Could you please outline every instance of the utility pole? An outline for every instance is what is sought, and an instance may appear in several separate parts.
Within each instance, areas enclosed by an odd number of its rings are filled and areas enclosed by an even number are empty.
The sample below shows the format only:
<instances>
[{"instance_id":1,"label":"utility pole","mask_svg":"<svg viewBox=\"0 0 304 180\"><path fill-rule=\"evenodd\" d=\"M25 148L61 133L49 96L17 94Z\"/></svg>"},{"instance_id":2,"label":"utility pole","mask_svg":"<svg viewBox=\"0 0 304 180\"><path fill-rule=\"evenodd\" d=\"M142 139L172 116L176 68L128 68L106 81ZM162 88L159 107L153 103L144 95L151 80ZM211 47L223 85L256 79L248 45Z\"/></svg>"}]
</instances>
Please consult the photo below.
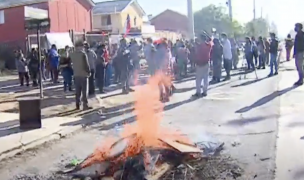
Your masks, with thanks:
<instances>
[{"instance_id":1,"label":"utility pole","mask_svg":"<svg viewBox=\"0 0 304 180\"><path fill-rule=\"evenodd\" d=\"M229 9L229 16L231 21L233 21L233 17L232 8L232 0L228 0L226 3Z\"/></svg>"},{"instance_id":2,"label":"utility pole","mask_svg":"<svg viewBox=\"0 0 304 180\"><path fill-rule=\"evenodd\" d=\"M257 1L253 0L253 19L256 20L256 2Z\"/></svg>"},{"instance_id":3,"label":"utility pole","mask_svg":"<svg viewBox=\"0 0 304 180\"><path fill-rule=\"evenodd\" d=\"M255 27L256 17L256 2L257 1L253 0L253 22L252 26L253 24L252 29L252 34L255 38L255 29L254 25Z\"/></svg>"},{"instance_id":4,"label":"utility pole","mask_svg":"<svg viewBox=\"0 0 304 180\"><path fill-rule=\"evenodd\" d=\"M187 7L188 23L188 38L193 39L195 39L194 26L194 19L192 5L192 0L187 0Z\"/></svg>"}]
</instances>

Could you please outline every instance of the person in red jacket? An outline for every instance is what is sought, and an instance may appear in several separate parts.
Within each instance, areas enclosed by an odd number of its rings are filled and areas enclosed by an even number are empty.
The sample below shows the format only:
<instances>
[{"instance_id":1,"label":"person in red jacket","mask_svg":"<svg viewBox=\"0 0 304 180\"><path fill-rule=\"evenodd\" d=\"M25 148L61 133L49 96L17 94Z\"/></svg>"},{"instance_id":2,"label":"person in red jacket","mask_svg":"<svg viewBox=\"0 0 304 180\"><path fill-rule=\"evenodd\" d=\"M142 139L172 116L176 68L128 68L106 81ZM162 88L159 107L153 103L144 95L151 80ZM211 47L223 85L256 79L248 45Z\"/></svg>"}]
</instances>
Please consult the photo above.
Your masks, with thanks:
<instances>
[{"instance_id":1,"label":"person in red jacket","mask_svg":"<svg viewBox=\"0 0 304 180\"><path fill-rule=\"evenodd\" d=\"M205 35L201 35L201 36L197 45L196 46L195 54L196 62L196 92L193 96L198 97L203 96L203 97L207 96L208 85L209 67L210 54L211 50L212 44L209 38ZM203 82L203 87L202 84L202 80Z\"/></svg>"}]
</instances>

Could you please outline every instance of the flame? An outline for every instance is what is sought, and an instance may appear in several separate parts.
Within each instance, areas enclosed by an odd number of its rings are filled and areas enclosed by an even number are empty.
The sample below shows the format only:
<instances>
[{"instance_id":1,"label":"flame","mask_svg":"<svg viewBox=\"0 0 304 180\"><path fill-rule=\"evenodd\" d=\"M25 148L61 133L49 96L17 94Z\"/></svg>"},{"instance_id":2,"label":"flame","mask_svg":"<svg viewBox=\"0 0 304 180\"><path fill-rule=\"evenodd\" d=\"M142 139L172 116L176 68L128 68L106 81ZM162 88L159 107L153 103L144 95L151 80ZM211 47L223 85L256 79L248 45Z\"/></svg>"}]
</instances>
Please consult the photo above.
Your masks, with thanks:
<instances>
[{"instance_id":1,"label":"flame","mask_svg":"<svg viewBox=\"0 0 304 180\"><path fill-rule=\"evenodd\" d=\"M166 144L160 140L160 137L172 140L186 143L190 144L190 141L186 138L171 130L160 126L162 118L163 107L163 103L160 102L160 95L161 93L160 88L167 88L171 86L171 78L163 73L158 71L153 77L149 78L148 83L136 89L134 93L135 97L135 105L136 123L132 125L125 125L122 133L120 136L123 138L129 138L127 147L122 155L113 159L109 157L111 148L115 142L114 138L110 138L106 139L103 146L99 148L97 148L91 156L85 160L82 166L84 168L96 163L111 159L110 161L115 164L120 162L124 160L128 157L134 156L144 151L145 159L145 164L149 164L149 156L145 150L145 148L149 147L156 148L171 148Z\"/></svg>"}]
</instances>

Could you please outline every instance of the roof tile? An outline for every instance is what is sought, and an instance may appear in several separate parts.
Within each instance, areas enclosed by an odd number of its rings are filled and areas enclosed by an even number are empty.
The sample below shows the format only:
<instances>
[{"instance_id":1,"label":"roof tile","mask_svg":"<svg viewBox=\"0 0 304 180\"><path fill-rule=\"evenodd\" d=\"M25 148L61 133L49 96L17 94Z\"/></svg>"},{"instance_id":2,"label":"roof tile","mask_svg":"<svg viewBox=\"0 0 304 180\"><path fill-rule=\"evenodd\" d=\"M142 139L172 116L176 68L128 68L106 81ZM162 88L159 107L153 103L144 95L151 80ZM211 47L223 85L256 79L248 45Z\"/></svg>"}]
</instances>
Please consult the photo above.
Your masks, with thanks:
<instances>
[{"instance_id":1,"label":"roof tile","mask_svg":"<svg viewBox=\"0 0 304 180\"><path fill-rule=\"evenodd\" d=\"M133 0L113 0L111 1L104 1L97 3L93 9L93 14L112 14L110 13L120 12L124 10L132 1Z\"/></svg>"},{"instance_id":2,"label":"roof tile","mask_svg":"<svg viewBox=\"0 0 304 180\"><path fill-rule=\"evenodd\" d=\"M45 2L48 0L0 0L0 9L8 8L21 5L33 4L36 3Z\"/></svg>"}]
</instances>

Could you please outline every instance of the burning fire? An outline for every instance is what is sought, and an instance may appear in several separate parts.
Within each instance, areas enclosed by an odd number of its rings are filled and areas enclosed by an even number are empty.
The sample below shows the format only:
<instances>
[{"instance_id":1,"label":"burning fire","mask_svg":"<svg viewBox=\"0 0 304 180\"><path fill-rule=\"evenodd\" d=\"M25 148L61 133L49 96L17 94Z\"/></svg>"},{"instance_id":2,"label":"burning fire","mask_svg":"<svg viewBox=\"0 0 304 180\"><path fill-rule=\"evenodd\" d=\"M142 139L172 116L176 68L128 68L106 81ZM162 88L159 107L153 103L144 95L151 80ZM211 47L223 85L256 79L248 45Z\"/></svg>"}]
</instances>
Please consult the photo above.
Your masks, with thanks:
<instances>
[{"instance_id":1,"label":"burning fire","mask_svg":"<svg viewBox=\"0 0 304 180\"><path fill-rule=\"evenodd\" d=\"M185 144L191 144L189 140L185 137L180 135L172 130L166 129L160 126L161 121L162 119L163 105L160 101L160 85L167 87L171 86L171 78L160 72L154 76L149 79L147 84L140 87L135 91L135 111L137 122L133 125L125 125L119 141L115 141L114 138L110 138L106 139L102 148L97 148L91 156L85 160L82 164L82 169L96 163L105 161L109 161L115 164L123 161L130 157L135 156L142 152L144 155L145 164L149 164L150 159L149 155L145 149L149 148L153 148L157 149L159 148L164 149L173 148L164 141L179 142ZM121 154L117 156L113 156L111 153L111 149L119 142L123 141L126 140L127 144L125 149Z\"/></svg>"}]
</instances>

